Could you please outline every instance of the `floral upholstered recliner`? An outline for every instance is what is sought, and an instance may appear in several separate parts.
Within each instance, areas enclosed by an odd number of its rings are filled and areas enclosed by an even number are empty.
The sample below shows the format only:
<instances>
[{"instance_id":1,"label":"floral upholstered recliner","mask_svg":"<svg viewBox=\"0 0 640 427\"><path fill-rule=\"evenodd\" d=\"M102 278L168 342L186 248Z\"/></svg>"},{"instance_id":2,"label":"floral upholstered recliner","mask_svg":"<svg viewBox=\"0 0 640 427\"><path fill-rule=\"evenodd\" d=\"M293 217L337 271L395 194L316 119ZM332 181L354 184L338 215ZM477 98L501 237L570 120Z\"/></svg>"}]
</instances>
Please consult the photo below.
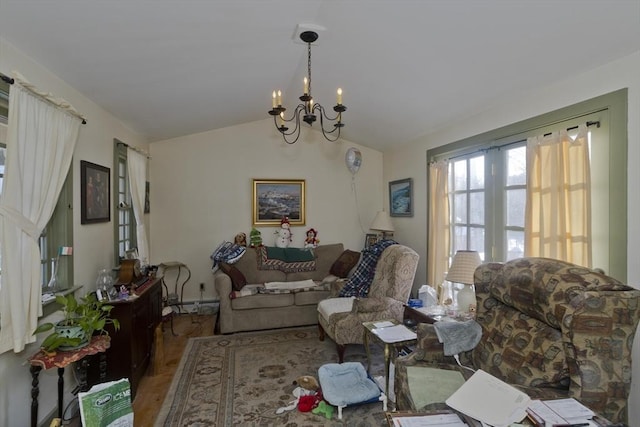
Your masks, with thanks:
<instances>
[{"instance_id":1,"label":"floral upholstered recliner","mask_svg":"<svg viewBox=\"0 0 640 427\"><path fill-rule=\"evenodd\" d=\"M573 397L613 422L627 422L627 399L630 391L633 341L640 315L640 291L598 272L561 261L543 258L522 258L503 263L485 263L475 270L475 282L477 302L477 321L482 327L482 341L471 351L460 355L461 362L476 369L481 369L519 388L533 398ZM455 359L444 355L433 326L428 324L418 324L418 348L409 355L396 360L395 385L397 406L401 410L416 409L408 385L407 366L425 366L455 369Z\"/></svg>"},{"instance_id":2,"label":"floral upholstered recliner","mask_svg":"<svg viewBox=\"0 0 640 427\"><path fill-rule=\"evenodd\" d=\"M406 246L398 244L394 244L384 249L376 264L374 277L369 287L367 296L358 298L346 297L337 297L325 299L318 304L318 321L320 340L324 340L326 334L337 344L338 360L341 364L344 359L345 345L350 344L363 344L364 327L363 322L395 319L399 322L403 320L404 305L408 302L419 260L419 255L412 249ZM338 294L337 290L333 289L331 294Z\"/></svg>"}]
</instances>

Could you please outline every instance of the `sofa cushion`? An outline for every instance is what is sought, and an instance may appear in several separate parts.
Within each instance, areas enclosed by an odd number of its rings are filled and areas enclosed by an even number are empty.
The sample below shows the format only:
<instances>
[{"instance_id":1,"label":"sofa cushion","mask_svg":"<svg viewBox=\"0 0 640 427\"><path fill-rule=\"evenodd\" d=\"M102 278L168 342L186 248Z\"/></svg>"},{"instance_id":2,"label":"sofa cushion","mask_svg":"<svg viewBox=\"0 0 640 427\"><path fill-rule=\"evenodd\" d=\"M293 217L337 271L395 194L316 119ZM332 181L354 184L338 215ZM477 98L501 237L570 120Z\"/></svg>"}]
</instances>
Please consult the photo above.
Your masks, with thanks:
<instances>
[{"instance_id":1,"label":"sofa cushion","mask_svg":"<svg viewBox=\"0 0 640 427\"><path fill-rule=\"evenodd\" d=\"M294 301L295 305L301 306L306 305L317 305L321 301L329 297L329 291L324 287L320 286L314 290L302 292L298 292L294 294Z\"/></svg>"},{"instance_id":2,"label":"sofa cushion","mask_svg":"<svg viewBox=\"0 0 640 427\"><path fill-rule=\"evenodd\" d=\"M331 274L341 278L347 277L349 273L357 264L360 258L360 252L352 251L348 249L344 251L332 265L329 272Z\"/></svg>"},{"instance_id":3,"label":"sofa cushion","mask_svg":"<svg viewBox=\"0 0 640 427\"><path fill-rule=\"evenodd\" d=\"M294 294L287 293L289 294L283 294L269 295L259 294L236 299L231 300L231 305L233 310L244 310L266 308L270 308L285 307L293 305L294 301Z\"/></svg>"},{"instance_id":4,"label":"sofa cushion","mask_svg":"<svg viewBox=\"0 0 640 427\"><path fill-rule=\"evenodd\" d=\"M232 282L232 286L235 291L239 291L247 284L247 280L241 271L234 266L223 262L220 262L219 266L222 271L230 277Z\"/></svg>"}]
</instances>

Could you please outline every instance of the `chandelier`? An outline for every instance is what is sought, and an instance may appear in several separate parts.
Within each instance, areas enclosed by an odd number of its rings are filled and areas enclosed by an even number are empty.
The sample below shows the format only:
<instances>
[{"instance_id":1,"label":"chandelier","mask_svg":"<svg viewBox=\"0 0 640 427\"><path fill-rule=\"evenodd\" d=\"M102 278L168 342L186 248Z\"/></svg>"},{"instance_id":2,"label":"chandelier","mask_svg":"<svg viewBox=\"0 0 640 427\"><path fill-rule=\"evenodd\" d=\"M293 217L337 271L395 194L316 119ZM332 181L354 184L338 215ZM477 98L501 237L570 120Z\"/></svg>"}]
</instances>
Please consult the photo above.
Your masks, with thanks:
<instances>
[{"instance_id":1,"label":"chandelier","mask_svg":"<svg viewBox=\"0 0 640 427\"><path fill-rule=\"evenodd\" d=\"M305 31L300 34L300 39L308 45L308 72L303 81L304 85L303 95L299 97L301 102L296 108L291 118L285 119L284 113L287 109L282 106L282 93L280 90L272 92L272 108L268 113L274 117L274 123L277 129L282 135L286 143L293 144L299 139L301 127L300 122L301 115L303 121L310 125L314 123L319 115L322 133L327 140L332 141L336 141L340 136L340 129L345 126L342 120L342 114L347 108L342 103L342 88L337 88L337 102L333 109L336 114L335 117L329 117L326 113L325 108L320 104L314 102L311 92L311 44L318 39L318 34L313 31ZM296 126L290 131L286 124L293 124ZM328 121L328 128L325 128L325 121Z\"/></svg>"}]
</instances>

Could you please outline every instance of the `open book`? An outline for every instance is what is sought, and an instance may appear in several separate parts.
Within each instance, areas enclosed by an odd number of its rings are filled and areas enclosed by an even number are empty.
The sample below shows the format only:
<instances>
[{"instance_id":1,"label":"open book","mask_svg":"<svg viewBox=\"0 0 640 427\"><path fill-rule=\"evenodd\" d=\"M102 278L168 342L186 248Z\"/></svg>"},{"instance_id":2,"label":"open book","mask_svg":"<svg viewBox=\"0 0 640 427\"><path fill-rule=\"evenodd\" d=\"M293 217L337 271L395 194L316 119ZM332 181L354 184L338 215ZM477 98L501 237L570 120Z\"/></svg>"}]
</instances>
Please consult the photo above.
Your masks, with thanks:
<instances>
[{"instance_id":1,"label":"open book","mask_svg":"<svg viewBox=\"0 0 640 427\"><path fill-rule=\"evenodd\" d=\"M446 400L446 405L470 417L496 427L506 427L512 423L522 421L526 416L526 410L531 400L528 395L482 370L478 370L455 392Z\"/></svg>"}]
</instances>

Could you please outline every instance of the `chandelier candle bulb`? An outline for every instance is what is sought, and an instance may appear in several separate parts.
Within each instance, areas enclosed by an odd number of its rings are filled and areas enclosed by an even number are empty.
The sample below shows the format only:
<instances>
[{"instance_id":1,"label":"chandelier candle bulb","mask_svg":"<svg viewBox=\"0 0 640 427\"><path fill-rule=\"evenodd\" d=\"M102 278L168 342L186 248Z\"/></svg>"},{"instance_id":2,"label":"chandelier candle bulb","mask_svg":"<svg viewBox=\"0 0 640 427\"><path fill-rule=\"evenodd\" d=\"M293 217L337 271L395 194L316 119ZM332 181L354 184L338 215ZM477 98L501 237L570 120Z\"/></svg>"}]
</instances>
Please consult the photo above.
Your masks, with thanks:
<instances>
[{"instance_id":1,"label":"chandelier candle bulb","mask_svg":"<svg viewBox=\"0 0 640 427\"><path fill-rule=\"evenodd\" d=\"M278 106L281 106L282 104L282 92L279 90L278 89L277 96L277 102Z\"/></svg>"},{"instance_id":2,"label":"chandelier candle bulb","mask_svg":"<svg viewBox=\"0 0 640 427\"><path fill-rule=\"evenodd\" d=\"M276 96L276 92L274 91L273 90L272 97L272 108L276 108L277 104Z\"/></svg>"},{"instance_id":3,"label":"chandelier candle bulb","mask_svg":"<svg viewBox=\"0 0 640 427\"><path fill-rule=\"evenodd\" d=\"M304 90L303 91L304 95L307 95L309 91L308 85L308 81L307 77L304 77L303 82L304 86Z\"/></svg>"},{"instance_id":4,"label":"chandelier candle bulb","mask_svg":"<svg viewBox=\"0 0 640 427\"><path fill-rule=\"evenodd\" d=\"M337 90L337 103L338 105L342 105L342 90L343 89L339 88Z\"/></svg>"},{"instance_id":5,"label":"chandelier candle bulb","mask_svg":"<svg viewBox=\"0 0 640 427\"><path fill-rule=\"evenodd\" d=\"M279 117L280 127L284 126L284 114L282 111L279 115Z\"/></svg>"}]
</instances>

